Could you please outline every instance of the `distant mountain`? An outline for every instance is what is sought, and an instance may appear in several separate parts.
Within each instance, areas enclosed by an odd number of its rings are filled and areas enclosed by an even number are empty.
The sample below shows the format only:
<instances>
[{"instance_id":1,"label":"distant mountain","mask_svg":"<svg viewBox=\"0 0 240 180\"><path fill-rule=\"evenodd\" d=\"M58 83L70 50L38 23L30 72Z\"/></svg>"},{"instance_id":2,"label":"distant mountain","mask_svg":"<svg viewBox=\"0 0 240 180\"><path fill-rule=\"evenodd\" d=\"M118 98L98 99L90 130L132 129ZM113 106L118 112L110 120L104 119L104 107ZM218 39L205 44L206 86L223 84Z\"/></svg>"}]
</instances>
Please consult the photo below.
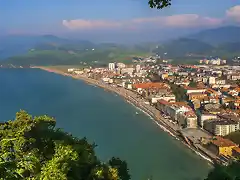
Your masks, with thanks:
<instances>
[{"instance_id":1,"label":"distant mountain","mask_svg":"<svg viewBox=\"0 0 240 180\"><path fill-rule=\"evenodd\" d=\"M222 27L213 29L204 30L196 34L195 34L188 36L187 37L187 38L194 39L210 44L215 45L231 42L240 42L240 27L236 26L224 26L226 27Z\"/></svg>"},{"instance_id":2,"label":"distant mountain","mask_svg":"<svg viewBox=\"0 0 240 180\"><path fill-rule=\"evenodd\" d=\"M171 41L162 45L159 45L155 50L154 48L153 52L156 53L161 56L164 54L167 54L167 56L172 58L175 57L182 57L194 54L197 55L205 55L206 53L210 53L213 48L214 47L209 44L193 39L183 38L179 38L179 39Z\"/></svg>"},{"instance_id":3,"label":"distant mountain","mask_svg":"<svg viewBox=\"0 0 240 180\"><path fill-rule=\"evenodd\" d=\"M79 45L87 46L91 46L94 44L88 41L74 40L72 40L66 39L51 35L36 36L18 35L12 35L10 36L6 36L0 37L0 59L2 59L26 53L31 49L38 48L43 50L47 49L60 46L64 44L74 45L78 44Z\"/></svg>"}]
</instances>

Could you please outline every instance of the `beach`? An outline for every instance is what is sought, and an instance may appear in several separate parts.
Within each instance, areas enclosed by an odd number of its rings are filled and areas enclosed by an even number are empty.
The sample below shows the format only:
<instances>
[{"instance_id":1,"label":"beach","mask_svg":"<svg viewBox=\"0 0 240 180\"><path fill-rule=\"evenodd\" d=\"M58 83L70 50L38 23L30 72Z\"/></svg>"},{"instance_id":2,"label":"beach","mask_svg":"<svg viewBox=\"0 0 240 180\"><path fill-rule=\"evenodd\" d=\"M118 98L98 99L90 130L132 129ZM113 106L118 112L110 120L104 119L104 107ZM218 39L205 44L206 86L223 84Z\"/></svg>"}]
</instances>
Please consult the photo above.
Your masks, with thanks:
<instances>
[{"instance_id":1,"label":"beach","mask_svg":"<svg viewBox=\"0 0 240 180\"><path fill-rule=\"evenodd\" d=\"M159 111L153 106L152 106L143 99L136 94L136 93L121 87L116 87L94 79L88 77L84 75L75 75L68 73L62 71L57 69L39 66L36 67L31 67L33 68L37 68L46 71L62 75L72 77L72 78L81 80L85 82L102 88L108 91L113 92L124 98L127 102L131 104L143 112L153 120L162 130L166 132L174 138L174 139L179 140L187 147L202 158L213 164L213 159L206 154L199 151L193 146L190 144L186 143L185 139L183 138L179 132L180 128L179 130L179 126L171 123L163 117Z\"/></svg>"}]
</instances>

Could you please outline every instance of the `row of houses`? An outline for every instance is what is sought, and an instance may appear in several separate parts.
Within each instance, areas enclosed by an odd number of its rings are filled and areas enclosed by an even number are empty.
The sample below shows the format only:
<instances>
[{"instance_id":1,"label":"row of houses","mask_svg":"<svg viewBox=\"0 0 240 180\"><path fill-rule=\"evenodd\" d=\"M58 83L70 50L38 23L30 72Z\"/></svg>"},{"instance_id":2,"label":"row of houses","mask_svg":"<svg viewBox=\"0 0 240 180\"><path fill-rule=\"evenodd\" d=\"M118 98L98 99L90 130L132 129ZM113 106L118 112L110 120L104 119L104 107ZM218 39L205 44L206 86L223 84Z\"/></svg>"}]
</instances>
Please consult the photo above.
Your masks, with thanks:
<instances>
[{"instance_id":1,"label":"row of houses","mask_svg":"<svg viewBox=\"0 0 240 180\"><path fill-rule=\"evenodd\" d=\"M185 102L169 102L165 100L158 100L156 108L163 113L171 117L171 119L175 121L180 126L183 128L197 128L197 117L195 113L191 107Z\"/></svg>"}]
</instances>

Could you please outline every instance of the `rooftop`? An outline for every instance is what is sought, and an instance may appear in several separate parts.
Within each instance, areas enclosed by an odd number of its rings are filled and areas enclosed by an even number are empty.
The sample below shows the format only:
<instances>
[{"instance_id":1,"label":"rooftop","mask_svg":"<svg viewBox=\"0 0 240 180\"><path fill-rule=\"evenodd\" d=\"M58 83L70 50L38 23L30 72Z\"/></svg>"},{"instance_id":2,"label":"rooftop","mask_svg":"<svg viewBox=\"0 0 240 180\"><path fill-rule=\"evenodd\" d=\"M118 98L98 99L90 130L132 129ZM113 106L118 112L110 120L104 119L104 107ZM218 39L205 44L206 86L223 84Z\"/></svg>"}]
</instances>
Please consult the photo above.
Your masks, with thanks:
<instances>
[{"instance_id":1,"label":"rooftop","mask_svg":"<svg viewBox=\"0 0 240 180\"><path fill-rule=\"evenodd\" d=\"M144 89L151 88L169 88L169 86L168 85L164 83L160 83L156 82L157 83L149 82L147 83L141 83L132 85L135 87L133 88L140 88Z\"/></svg>"},{"instance_id":2,"label":"rooftop","mask_svg":"<svg viewBox=\"0 0 240 180\"><path fill-rule=\"evenodd\" d=\"M238 122L231 120L227 120L223 119L225 120L221 119L218 119L214 120L208 122L211 123L212 123L216 125L229 125L234 124L232 125L237 124L238 124Z\"/></svg>"},{"instance_id":3,"label":"rooftop","mask_svg":"<svg viewBox=\"0 0 240 180\"><path fill-rule=\"evenodd\" d=\"M240 148L239 147L236 147L232 149L238 153L240 153Z\"/></svg>"},{"instance_id":4,"label":"rooftop","mask_svg":"<svg viewBox=\"0 0 240 180\"><path fill-rule=\"evenodd\" d=\"M215 137L212 141L213 144L219 147L226 147L233 146L237 146L237 145L228 139L225 139L219 136Z\"/></svg>"}]
</instances>

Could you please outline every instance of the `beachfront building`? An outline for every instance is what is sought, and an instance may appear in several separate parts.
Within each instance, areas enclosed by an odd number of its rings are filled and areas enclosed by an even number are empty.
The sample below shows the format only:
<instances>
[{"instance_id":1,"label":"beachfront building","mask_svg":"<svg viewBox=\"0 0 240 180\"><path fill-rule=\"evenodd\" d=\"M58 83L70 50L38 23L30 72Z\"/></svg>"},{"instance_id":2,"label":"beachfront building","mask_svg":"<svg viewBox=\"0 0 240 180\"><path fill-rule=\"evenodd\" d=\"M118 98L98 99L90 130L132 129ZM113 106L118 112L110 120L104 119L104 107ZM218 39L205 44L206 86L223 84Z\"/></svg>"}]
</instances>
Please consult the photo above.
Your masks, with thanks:
<instances>
[{"instance_id":1,"label":"beachfront building","mask_svg":"<svg viewBox=\"0 0 240 180\"><path fill-rule=\"evenodd\" d=\"M170 90L170 86L169 85L165 83L161 83L157 82L156 83L150 82L146 82L148 83L143 83L133 84L133 89L137 91L137 93L142 94L140 95L145 95L146 97L150 94L156 93L160 91L164 92L168 92Z\"/></svg>"},{"instance_id":2,"label":"beachfront building","mask_svg":"<svg viewBox=\"0 0 240 180\"><path fill-rule=\"evenodd\" d=\"M213 141L212 139L209 145L209 149L214 153L217 155L221 155L226 156L226 157L234 155L232 153L233 149L238 147L237 144L234 143L228 139L225 139L221 137L217 136L218 137L213 138Z\"/></svg>"},{"instance_id":3,"label":"beachfront building","mask_svg":"<svg viewBox=\"0 0 240 180\"><path fill-rule=\"evenodd\" d=\"M239 130L240 129L239 122L233 120L223 119L214 119L216 120L206 121L205 121L204 125L204 129L213 134L213 135L220 136L225 136L231 133Z\"/></svg>"},{"instance_id":4,"label":"beachfront building","mask_svg":"<svg viewBox=\"0 0 240 180\"><path fill-rule=\"evenodd\" d=\"M158 100L164 100L170 102L176 102L176 96L172 93L170 91L170 93L159 95L161 94L149 97L150 101L152 104L156 104Z\"/></svg>"},{"instance_id":5,"label":"beachfront building","mask_svg":"<svg viewBox=\"0 0 240 180\"><path fill-rule=\"evenodd\" d=\"M196 128L197 126L197 117L194 111L188 106L186 102L170 102L163 100L158 100L157 105L157 109L161 111L163 113L171 117L171 119L177 122L179 126L183 127L184 128Z\"/></svg>"}]
</instances>

